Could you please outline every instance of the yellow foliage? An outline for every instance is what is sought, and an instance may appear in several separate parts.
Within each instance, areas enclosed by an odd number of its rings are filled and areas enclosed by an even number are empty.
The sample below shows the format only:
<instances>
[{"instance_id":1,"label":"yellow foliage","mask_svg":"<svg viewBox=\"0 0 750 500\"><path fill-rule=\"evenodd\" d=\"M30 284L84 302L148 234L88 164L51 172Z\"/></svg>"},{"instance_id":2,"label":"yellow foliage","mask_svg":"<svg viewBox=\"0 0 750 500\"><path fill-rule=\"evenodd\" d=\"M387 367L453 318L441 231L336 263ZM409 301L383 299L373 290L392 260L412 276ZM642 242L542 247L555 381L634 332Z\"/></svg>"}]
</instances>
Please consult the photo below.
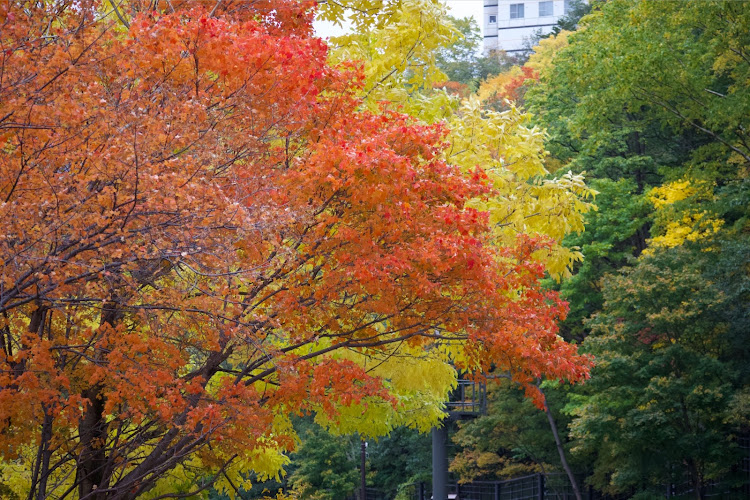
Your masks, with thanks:
<instances>
[{"instance_id":1,"label":"yellow foliage","mask_svg":"<svg viewBox=\"0 0 750 500\"><path fill-rule=\"evenodd\" d=\"M296 491L293 488L292 490L282 491L278 491L275 496L263 496L261 500L296 500L299 498Z\"/></svg>"},{"instance_id":2,"label":"yellow foliage","mask_svg":"<svg viewBox=\"0 0 750 500\"><path fill-rule=\"evenodd\" d=\"M469 451L467 450L455 457L452 461L449 469L460 477L459 482L463 483L472 481L481 476L494 476L499 479L511 478L536 473L543 471L547 464L530 464L520 463L508 457L501 456L494 452L482 451Z\"/></svg>"},{"instance_id":3,"label":"yellow foliage","mask_svg":"<svg viewBox=\"0 0 750 500\"><path fill-rule=\"evenodd\" d=\"M667 223L665 233L651 239L649 248L644 251L644 255L651 255L658 248L670 248L682 245L687 241L694 242L708 237L716 233L720 230L724 223L722 219L716 218L705 212L688 213L684 213L680 220Z\"/></svg>"},{"instance_id":4,"label":"yellow foliage","mask_svg":"<svg viewBox=\"0 0 750 500\"><path fill-rule=\"evenodd\" d=\"M235 457L230 461L230 457L226 457L228 464L213 485L214 489L234 500L237 496L237 489L248 490L252 487L252 482L248 477L247 471L251 471L255 473L254 477L260 482L272 479L279 481L284 473L284 466L289 463L289 458L275 445L270 443L267 447L260 446ZM155 487L142 497L145 499L161 497L168 494L185 493L195 490L196 483L212 472L212 468L201 461L199 457L194 456L187 461L178 465L158 481ZM203 496L191 496L191 498L207 498L207 494Z\"/></svg>"},{"instance_id":5,"label":"yellow foliage","mask_svg":"<svg viewBox=\"0 0 750 500\"><path fill-rule=\"evenodd\" d=\"M657 209L667 206L694 196L700 190L689 180L678 180L652 189L649 195L649 199Z\"/></svg>"},{"instance_id":6,"label":"yellow foliage","mask_svg":"<svg viewBox=\"0 0 750 500\"><path fill-rule=\"evenodd\" d=\"M545 235L558 242L547 251L539 252L534 256L544 263L550 275L557 279L568 275L571 264L582 259L582 255L576 248L566 248L559 243L567 233L584 231L583 217L589 210L597 208L590 202L597 193L585 185L583 175L575 175L570 172L558 178L550 178L543 164L547 153L544 147L545 132L535 127L528 128L528 116L513 105L503 113L483 109L478 98L473 97L465 101L449 123L451 147L448 151L447 160L470 173L479 166L483 168L495 190L492 197L473 200L471 204L476 209L488 212L495 231L496 243L503 246L511 244L519 233Z\"/></svg>"},{"instance_id":7,"label":"yellow foliage","mask_svg":"<svg viewBox=\"0 0 750 500\"><path fill-rule=\"evenodd\" d=\"M375 110L382 101L405 105L418 93L417 99L426 100L433 96L437 98L436 106L426 106L434 110L444 106L445 95L419 93L423 89L431 89L434 82L446 81L447 77L434 65L436 50L457 40L461 35L447 17L446 5L436 0L404 0L397 2L372 2L368 0L353 1L355 9L350 17L355 25L354 33L332 38L330 56L331 62L364 61L365 83L364 90L365 104ZM330 2L324 5L321 18L334 20L343 16L340 4ZM363 16L362 9L368 10L369 14ZM416 114L423 119L427 117Z\"/></svg>"},{"instance_id":8,"label":"yellow foliage","mask_svg":"<svg viewBox=\"0 0 750 500\"><path fill-rule=\"evenodd\" d=\"M525 65L536 71L537 73L542 74L552 66L553 59L556 53L562 49L568 46L568 38L571 33L570 31L562 30L556 35L552 35L541 40L538 45L533 48L533 52Z\"/></svg>"},{"instance_id":9,"label":"yellow foliage","mask_svg":"<svg viewBox=\"0 0 750 500\"><path fill-rule=\"evenodd\" d=\"M24 499L28 498L29 486L32 482L32 475L38 450L36 443L30 443L17 447L17 458L13 460L0 461L0 500ZM66 488L72 486L75 478L70 473L70 469L64 468L51 470L49 480ZM56 459L58 451L53 451L52 460ZM5 494L10 494L9 498L3 495L3 488L5 488Z\"/></svg>"},{"instance_id":10,"label":"yellow foliage","mask_svg":"<svg viewBox=\"0 0 750 500\"><path fill-rule=\"evenodd\" d=\"M426 354L417 352L416 348L405 344L385 349L381 355L366 357L355 351L348 351L341 353L343 358L354 361L363 366L372 375L388 380L390 392L396 397L396 404L372 398L368 398L357 404L339 407L335 420L323 412L318 412L315 418L316 422L335 434L349 434L356 432L368 437L375 437L387 434L395 427L406 426L426 432L444 417L444 405L448 395L448 391L456 385L457 374L453 367L448 363L448 359L461 354L449 352L455 350L445 346L441 349L433 349Z\"/></svg>"},{"instance_id":11,"label":"yellow foliage","mask_svg":"<svg viewBox=\"0 0 750 500\"><path fill-rule=\"evenodd\" d=\"M661 233L649 240L649 248L644 251L644 255L652 255L656 249L677 247L687 242L695 242L709 237L719 231L724 224L723 220L708 212L698 208L696 204L714 199L713 186L708 182L687 178L674 181L652 189L649 195L649 199L656 209L655 224L654 232ZM680 202L686 202L686 206L674 206Z\"/></svg>"},{"instance_id":12,"label":"yellow foliage","mask_svg":"<svg viewBox=\"0 0 750 500\"><path fill-rule=\"evenodd\" d=\"M26 498L28 487L30 483L30 460L28 465L21 459L10 462L0 461L0 484L6 487L19 498Z\"/></svg>"}]
</instances>

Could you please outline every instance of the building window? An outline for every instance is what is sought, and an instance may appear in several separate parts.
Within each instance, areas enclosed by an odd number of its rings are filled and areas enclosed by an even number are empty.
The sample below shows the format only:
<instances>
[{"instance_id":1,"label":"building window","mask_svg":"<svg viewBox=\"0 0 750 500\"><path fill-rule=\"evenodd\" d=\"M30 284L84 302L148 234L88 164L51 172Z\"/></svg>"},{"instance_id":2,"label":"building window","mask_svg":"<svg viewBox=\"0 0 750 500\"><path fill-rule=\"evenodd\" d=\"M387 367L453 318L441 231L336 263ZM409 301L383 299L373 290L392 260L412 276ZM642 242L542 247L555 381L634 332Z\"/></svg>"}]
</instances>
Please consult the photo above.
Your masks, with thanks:
<instances>
[{"instance_id":1,"label":"building window","mask_svg":"<svg viewBox=\"0 0 750 500\"><path fill-rule=\"evenodd\" d=\"M564 0L564 11L565 15L569 14L571 7L570 0Z\"/></svg>"},{"instance_id":2,"label":"building window","mask_svg":"<svg viewBox=\"0 0 750 500\"><path fill-rule=\"evenodd\" d=\"M539 9L539 17L546 17L553 16L553 1L544 1L538 3Z\"/></svg>"},{"instance_id":3,"label":"building window","mask_svg":"<svg viewBox=\"0 0 750 500\"><path fill-rule=\"evenodd\" d=\"M489 24L496 24L497 20L497 16L495 15L490 15L489 18Z\"/></svg>"},{"instance_id":4,"label":"building window","mask_svg":"<svg viewBox=\"0 0 750 500\"><path fill-rule=\"evenodd\" d=\"M510 18L513 19L517 19L524 18L524 6L523 2L518 4L510 4Z\"/></svg>"}]
</instances>

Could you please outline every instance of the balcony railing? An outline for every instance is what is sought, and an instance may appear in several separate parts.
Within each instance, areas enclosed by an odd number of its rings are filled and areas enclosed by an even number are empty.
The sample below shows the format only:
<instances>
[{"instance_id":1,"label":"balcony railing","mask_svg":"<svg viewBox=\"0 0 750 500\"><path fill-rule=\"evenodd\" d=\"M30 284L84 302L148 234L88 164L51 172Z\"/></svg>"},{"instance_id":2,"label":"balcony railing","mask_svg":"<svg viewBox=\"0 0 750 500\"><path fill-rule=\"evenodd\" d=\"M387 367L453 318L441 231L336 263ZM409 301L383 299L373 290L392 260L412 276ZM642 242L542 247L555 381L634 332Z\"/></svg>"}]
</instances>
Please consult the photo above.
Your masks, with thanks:
<instances>
[{"instance_id":1,"label":"balcony railing","mask_svg":"<svg viewBox=\"0 0 750 500\"><path fill-rule=\"evenodd\" d=\"M447 409L452 418L459 418L475 417L486 413L486 385L469 380L459 379L458 386L451 392L447 405Z\"/></svg>"}]
</instances>

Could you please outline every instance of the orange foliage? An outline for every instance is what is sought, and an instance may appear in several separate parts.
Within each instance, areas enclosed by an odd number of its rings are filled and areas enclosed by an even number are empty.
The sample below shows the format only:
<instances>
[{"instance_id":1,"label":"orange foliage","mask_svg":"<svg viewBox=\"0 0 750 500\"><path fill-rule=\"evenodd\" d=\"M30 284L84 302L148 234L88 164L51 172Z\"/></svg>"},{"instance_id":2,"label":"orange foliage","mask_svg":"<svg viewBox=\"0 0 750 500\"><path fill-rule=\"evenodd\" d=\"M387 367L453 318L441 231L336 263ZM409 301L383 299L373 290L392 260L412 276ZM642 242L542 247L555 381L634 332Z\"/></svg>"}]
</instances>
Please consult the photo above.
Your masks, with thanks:
<instances>
[{"instance_id":1,"label":"orange foliage","mask_svg":"<svg viewBox=\"0 0 750 500\"><path fill-rule=\"evenodd\" d=\"M442 89L449 93L449 94L458 96L463 98L468 97L471 91L468 85L463 83L449 80L444 82L437 83L433 83L433 88L438 89Z\"/></svg>"},{"instance_id":2,"label":"orange foliage","mask_svg":"<svg viewBox=\"0 0 750 500\"><path fill-rule=\"evenodd\" d=\"M523 104L523 100L526 90L526 84L527 80L538 80L539 76L538 72L527 65L520 67L514 66L507 71L492 78L483 83L479 91L480 99L490 105L499 108L503 108L505 100L513 101L517 104Z\"/></svg>"},{"instance_id":3,"label":"orange foliage","mask_svg":"<svg viewBox=\"0 0 750 500\"><path fill-rule=\"evenodd\" d=\"M510 80L503 90L506 98L510 100L517 101L522 98L523 94L521 90L527 80L538 80L539 76L537 72L528 66L524 65L521 69L521 75L516 76Z\"/></svg>"},{"instance_id":4,"label":"orange foliage","mask_svg":"<svg viewBox=\"0 0 750 500\"><path fill-rule=\"evenodd\" d=\"M542 375L576 380L587 375L587 362L556 336L556 321L565 314L565 304L537 284L544 271L529 256L545 242L523 237L515 248L497 249L489 245L487 215L464 207L466 200L490 191L480 170L470 177L439 159L445 131L396 113L373 114L359 109L357 95L362 77L357 65L327 66L325 43L311 36L311 11L295 0L267 2L225 2L211 15L196 2L173 2L165 12L144 12L133 17L126 30L96 2L0 4L0 220L4 221L0 242L0 458L13 459L25 443L40 446L31 488L58 497L74 492L85 498L132 498L152 487L156 479L193 455L206 465L220 467L233 457L258 447L292 447L292 437L272 424L277 413L316 411L334 412L367 396L394 402L383 383L356 364L331 355L341 349L370 352L403 342L426 349L441 339L465 341L473 369L505 369L530 387ZM60 491L48 474L73 468L74 490Z\"/></svg>"}]
</instances>

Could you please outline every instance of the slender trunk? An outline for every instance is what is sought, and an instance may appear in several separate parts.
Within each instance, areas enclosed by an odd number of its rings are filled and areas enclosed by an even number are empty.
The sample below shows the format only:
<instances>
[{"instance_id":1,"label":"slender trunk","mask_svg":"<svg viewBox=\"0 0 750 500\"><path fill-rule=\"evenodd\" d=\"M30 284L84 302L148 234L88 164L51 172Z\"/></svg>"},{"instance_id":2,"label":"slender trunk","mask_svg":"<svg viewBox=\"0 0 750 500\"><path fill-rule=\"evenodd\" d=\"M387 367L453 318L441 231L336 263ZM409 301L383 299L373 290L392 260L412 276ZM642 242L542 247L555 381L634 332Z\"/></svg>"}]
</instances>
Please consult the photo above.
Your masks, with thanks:
<instances>
[{"instance_id":1,"label":"slender trunk","mask_svg":"<svg viewBox=\"0 0 750 500\"><path fill-rule=\"evenodd\" d=\"M634 256L637 257L647 248L647 240L650 236L649 234L650 224L645 224L638 228L631 238L631 242L632 241L635 248Z\"/></svg>"},{"instance_id":2,"label":"slender trunk","mask_svg":"<svg viewBox=\"0 0 750 500\"><path fill-rule=\"evenodd\" d=\"M42 428L42 433L40 446L41 456L41 465L39 473L39 485L38 489L37 500L43 500L46 498L47 484L50 472L49 467L52 451L50 448L50 443L52 439L52 425L53 417L44 406L44 420Z\"/></svg>"},{"instance_id":3,"label":"slender trunk","mask_svg":"<svg viewBox=\"0 0 750 500\"><path fill-rule=\"evenodd\" d=\"M634 131L629 134L627 141L629 151L627 156L633 155L642 156L646 156L646 147L638 131ZM641 167L637 167L634 172L633 172L637 187L637 193L640 194L645 190L645 173Z\"/></svg>"},{"instance_id":4,"label":"slender trunk","mask_svg":"<svg viewBox=\"0 0 750 500\"><path fill-rule=\"evenodd\" d=\"M51 453L49 447L52 435L52 417L49 413L46 405L42 404L44 416L42 424L41 434L36 457L32 468L31 485L27 496L27 500L44 500L46 496L47 483L49 472L49 465Z\"/></svg>"},{"instance_id":5,"label":"slender trunk","mask_svg":"<svg viewBox=\"0 0 750 500\"><path fill-rule=\"evenodd\" d=\"M544 409L553 434L562 465L568 477L574 492L576 500L582 500L581 494L578 487L577 481L567 461L564 448L560 439L556 423L550 410L545 395L544 400Z\"/></svg>"},{"instance_id":6,"label":"slender trunk","mask_svg":"<svg viewBox=\"0 0 750 500\"><path fill-rule=\"evenodd\" d=\"M46 470L43 472L43 467L46 449L48 444L48 436L51 432L51 422L50 417L45 406L43 404L44 418L42 424L42 432L36 458L32 467L31 482L31 487L28 493L28 500L33 500L34 498L43 499L45 494L46 484L42 485L41 482L46 483ZM38 303L37 307L30 316L29 332L37 334L41 340L44 333L44 326L47 310L46 306ZM26 369L25 361L14 366L14 376L21 376ZM32 347L23 343L22 349L27 349ZM42 479L40 482L40 475Z\"/></svg>"},{"instance_id":7,"label":"slender trunk","mask_svg":"<svg viewBox=\"0 0 750 500\"><path fill-rule=\"evenodd\" d=\"M687 464L690 476L690 481L692 484L694 492L694 497L698 500L702 500L704 497L704 487L702 475L699 473L699 469L694 459L688 459Z\"/></svg>"},{"instance_id":8,"label":"slender trunk","mask_svg":"<svg viewBox=\"0 0 750 500\"><path fill-rule=\"evenodd\" d=\"M703 477L697 461L692 457L688 457L684 462L688 469L689 479L694 491L694 497L699 500L702 500L705 496L703 491L704 485ZM683 432L688 435L694 435L697 431L697 424L693 425L691 418L691 413L685 400L684 397L680 397L680 404L683 420ZM683 375L678 368L673 375L681 379Z\"/></svg>"}]
</instances>

